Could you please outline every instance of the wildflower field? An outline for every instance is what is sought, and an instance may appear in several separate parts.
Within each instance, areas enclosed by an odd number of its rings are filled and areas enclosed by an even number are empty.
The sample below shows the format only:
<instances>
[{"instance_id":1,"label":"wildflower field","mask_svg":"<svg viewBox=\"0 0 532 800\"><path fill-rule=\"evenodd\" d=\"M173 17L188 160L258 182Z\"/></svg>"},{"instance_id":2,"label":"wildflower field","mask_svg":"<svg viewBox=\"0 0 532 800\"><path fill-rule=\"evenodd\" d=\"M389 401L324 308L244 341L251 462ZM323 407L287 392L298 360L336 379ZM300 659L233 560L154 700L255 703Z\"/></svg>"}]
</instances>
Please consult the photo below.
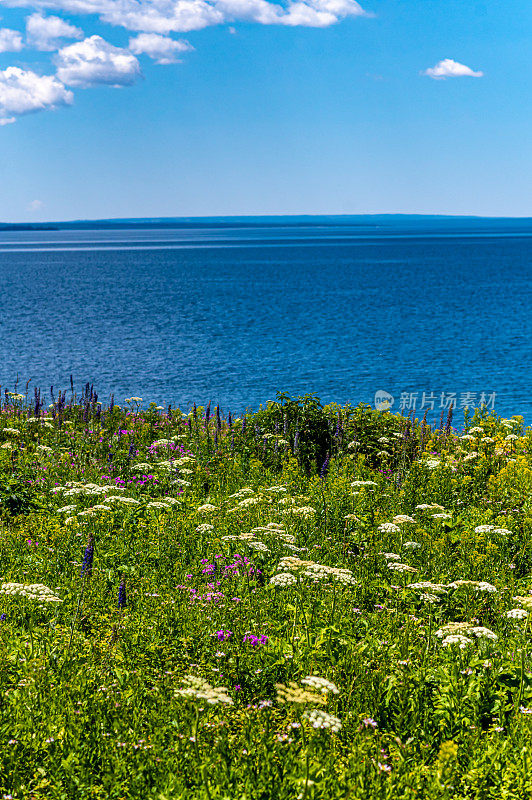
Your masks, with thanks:
<instances>
[{"instance_id":1,"label":"wildflower field","mask_svg":"<svg viewBox=\"0 0 532 800\"><path fill-rule=\"evenodd\" d=\"M136 398L101 405L91 386L78 395L4 392L0 409L0 798L258 800L466 798L532 798L532 671L528 615L532 610L532 431L524 431L521 417L503 419L484 410L467 413L452 426L452 409L439 425L362 406L323 406L313 394L294 399L283 393L260 410L235 419L216 408L164 409Z\"/></svg>"}]
</instances>

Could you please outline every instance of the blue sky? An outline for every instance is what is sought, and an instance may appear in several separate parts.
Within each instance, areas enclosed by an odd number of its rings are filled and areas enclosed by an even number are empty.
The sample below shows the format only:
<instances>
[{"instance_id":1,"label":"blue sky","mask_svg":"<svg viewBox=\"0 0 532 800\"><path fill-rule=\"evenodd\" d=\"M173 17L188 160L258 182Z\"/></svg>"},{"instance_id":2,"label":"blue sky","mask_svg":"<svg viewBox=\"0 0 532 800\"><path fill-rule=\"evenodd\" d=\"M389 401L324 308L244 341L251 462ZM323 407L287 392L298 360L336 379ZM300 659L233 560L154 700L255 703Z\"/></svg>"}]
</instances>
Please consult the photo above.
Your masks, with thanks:
<instances>
[{"instance_id":1,"label":"blue sky","mask_svg":"<svg viewBox=\"0 0 532 800\"><path fill-rule=\"evenodd\" d=\"M292 213L444 213L514 216L532 215L532 139L531 66L532 7L529 0L469 0L325 0L67 0L0 0L0 221L120 217Z\"/></svg>"}]
</instances>

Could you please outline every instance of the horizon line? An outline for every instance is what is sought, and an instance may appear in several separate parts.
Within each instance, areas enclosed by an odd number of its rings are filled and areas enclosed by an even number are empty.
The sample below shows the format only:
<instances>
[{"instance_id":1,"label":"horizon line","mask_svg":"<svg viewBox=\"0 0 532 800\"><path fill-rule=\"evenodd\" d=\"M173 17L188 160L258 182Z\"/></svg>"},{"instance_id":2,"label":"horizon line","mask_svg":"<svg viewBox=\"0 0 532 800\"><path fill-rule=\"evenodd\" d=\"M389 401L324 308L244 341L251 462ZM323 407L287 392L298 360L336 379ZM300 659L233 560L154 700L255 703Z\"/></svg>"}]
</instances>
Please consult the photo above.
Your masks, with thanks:
<instances>
[{"instance_id":1,"label":"horizon line","mask_svg":"<svg viewBox=\"0 0 532 800\"><path fill-rule=\"evenodd\" d=\"M338 219L336 220L387 218L405 218L479 220L516 220L523 221L532 220L532 215L524 215L520 216L438 213L408 212L375 212L332 214L291 212L285 213L271 212L262 214L254 213L219 215L142 216L136 217L105 217L14 221L0 221L0 226L26 226L72 224L103 223L130 223L139 222L155 224L170 221L194 222L198 221L257 220L269 219L273 220L290 218L307 220L318 219Z\"/></svg>"}]
</instances>

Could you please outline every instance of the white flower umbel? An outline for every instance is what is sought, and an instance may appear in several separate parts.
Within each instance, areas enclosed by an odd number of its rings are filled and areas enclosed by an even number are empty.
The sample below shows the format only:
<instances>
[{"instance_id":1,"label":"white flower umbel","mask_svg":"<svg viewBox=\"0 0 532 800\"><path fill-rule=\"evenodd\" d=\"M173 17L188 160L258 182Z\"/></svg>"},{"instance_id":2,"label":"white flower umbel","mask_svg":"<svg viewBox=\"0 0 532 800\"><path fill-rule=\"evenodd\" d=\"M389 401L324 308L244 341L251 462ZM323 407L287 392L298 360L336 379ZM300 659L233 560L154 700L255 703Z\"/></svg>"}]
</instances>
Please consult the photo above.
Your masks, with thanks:
<instances>
[{"instance_id":1,"label":"white flower umbel","mask_svg":"<svg viewBox=\"0 0 532 800\"><path fill-rule=\"evenodd\" d=\"M304 712L303 716L309 723L315 729L331 730L332 732L336 732L340 731L342 726L340 719L320 709L311 709Z\"/></svg>"},{"instance_id":2,"label":"white flower umbel","mask_svg":"<svg viewBox=\"0 0 532 800\"><path fill-rule=\"evenodd\" d=\"M334 694L339 694L339 689L335 684L327 679L317 676L308 676L302 680L301 683L319 691L324 694L326 694L330 692Z\"/></svg>"},{"instance_id":3,"label":"white flower umbel","mask_svg":"<svg viewBox=\"0 0 532 800\"><path fill-rule=\"evenodd\" d=\"M457 646L461 649L465 649L469 644L472 644L472 640L466 636L459 634L450 634L443 639L442 644L443 647Z\"/></svg>"},{"instance_id":4,"label":"white flower umbel","mask_svg":"<svg viewBox=\"0 0 532 800\"><path fill-rule=\"evenodd\" d=\"M204 701L212 705L222 704L233 705L234 702L228 693L227 687L220 686L214 687L204 680L196 676L188 675L184 679L184 686L180 689L175 690L175 696L184 698L193 701L197 700Z\"/></svg>"},{"instance_id":5,"label":"white flower umbel","mask_svg":"<svg viewBox=\"0 0 532 800\"><path fill-rule=\"evenodd\" d=\"M471 588L477 591L492 593L496 593L497 591L496 587L489 583L485 581L457 580L448 584L448 588L455 589L462 587L467 588Z\"/></svg>"},{"instance_id":6,"label":"white flower umbel","mask_svg":"<svg viewBox=\"0 0 532 800\"><path fill-rule=\"evenodd\" d=\"M249 547L259 552L270 553L270 549L262 542L258 540L251 540L247 542Z\"/></svg>"},{"instance_id":7,"label":"white flower umbel","mask_svg":"<svg viewBox=\"0 0 532 800\"><path fill-rule=\"evenodd\" d=\"M521 620L528 618L528 612L524 609L515 608L510 610L506 612L505 616L510 619L514 619Z\"/></svg>"},{"instance_id":8,"label":"white flower umbel","mask_svg":"<svg viewBox=\"0 0 532 800\"><path fill-rule=\"evenodd\" d=\"M442 584L438 584L427 581L420 581L422 582L412 583L407 585L407 588L414 590L428 591L433 594L447 594L447 587Z\"/></svg>"},{"instance_id":9,"label":"white flower umbel","mask_svg":"<svg viewBox=\"0 0 532 800\"><path fill-rule=\"evenodd\" d=\"M398 562L391 562L387 565L389 570L395 571L403 573L416 573L417 571L416 569L406 564Z\"/></svg>"},{"instance_id":10,"label":"white flower umbel","mask_svg":"<svg viewBox=\"0 0 532 800\"><path fill-rule=\"evenodd\" d=\"M270 584L276 587L281 588L286 588L292 586L298 582L296 576L290 573L280 573L270 578Z\"/></svg>"},{"instance_id":11,"label":"white flower umbel","mask_svg":"<svg viewBox=\"0 0 532 800\"><path fill-rule=\"evenodd\" d=\"M57 597L51 589L43 584L33 584L27 585L20 583L11 582L0 584L0 594L13 597L20 597L41 603L62 603L61 598Z\"/></svg>"},{"instance_id":12,"label":"white flower umbel","mask_svg":"<svg viewBox=\"0 0 532 800\"><path fill-rule=\"evenodd\" d=\"M452 622L446 624L436 631L435 635L440 638L447 638L454 635L471 636L475 637L478 639L486 639L496 641L498 637L494 632L487 628L482 626L474 626L467 622Z\"/></svg>"},{"instance_id":13,"label":"white flower umbel","mask_svg":"<svg viewBox=\"0 0 532 800\"><path fill-rule=\"evenodd\" d=\"M378 528L378 532L383 533L398 533L401 529L395 524L390 522L386 522L381 524Z\"/></svg>"},{"instance_id":14,"label":"white flower umbel","mask_svg":"<svg viewBox=\"0 0 532 800\"><path fill-rule=\"evenodd\" d=\"M484 638L495 641L499 638L497 636L494 632L487 628L482 626L476 626L471 628L471 632L478 638Z\"/></svg>"}]
</instances>

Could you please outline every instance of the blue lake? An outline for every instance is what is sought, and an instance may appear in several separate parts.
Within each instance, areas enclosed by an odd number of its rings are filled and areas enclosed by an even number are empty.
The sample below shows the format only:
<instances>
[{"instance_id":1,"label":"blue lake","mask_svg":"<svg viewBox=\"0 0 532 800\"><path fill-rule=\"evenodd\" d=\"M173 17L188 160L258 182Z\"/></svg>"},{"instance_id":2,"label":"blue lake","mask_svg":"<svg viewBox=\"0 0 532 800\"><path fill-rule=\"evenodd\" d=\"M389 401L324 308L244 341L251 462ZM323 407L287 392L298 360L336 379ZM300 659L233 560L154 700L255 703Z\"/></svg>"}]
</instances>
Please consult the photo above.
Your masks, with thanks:
<instances>
[{"instance_id":1,"label":"blue lake","mask_svg":"<svg viewBox=\"0 0 532 800\"><path fill-rule=\"evenodd\" d=\"M375 392L383 389L395 397L393 408L434 408L433 420L454 393L458 406L484 399L502 415L521 414L532 425L532 326L530 313L532 282L532 220L416 220L393 218L364 222L322 220L301 225L286 219L262 223L238 223L44 231L0 231L0 286L3 306L0 321L0 382L3 389L24 388L26 381L44 389L69 387L72 373L77 390L89 380L105 403L113 392L117 403L132 395L188 409L192 402L218 404L234 415L274 398L277 390L298 394L315 391L323 402L374 402Z\"/></svg>"}]
</instances>

